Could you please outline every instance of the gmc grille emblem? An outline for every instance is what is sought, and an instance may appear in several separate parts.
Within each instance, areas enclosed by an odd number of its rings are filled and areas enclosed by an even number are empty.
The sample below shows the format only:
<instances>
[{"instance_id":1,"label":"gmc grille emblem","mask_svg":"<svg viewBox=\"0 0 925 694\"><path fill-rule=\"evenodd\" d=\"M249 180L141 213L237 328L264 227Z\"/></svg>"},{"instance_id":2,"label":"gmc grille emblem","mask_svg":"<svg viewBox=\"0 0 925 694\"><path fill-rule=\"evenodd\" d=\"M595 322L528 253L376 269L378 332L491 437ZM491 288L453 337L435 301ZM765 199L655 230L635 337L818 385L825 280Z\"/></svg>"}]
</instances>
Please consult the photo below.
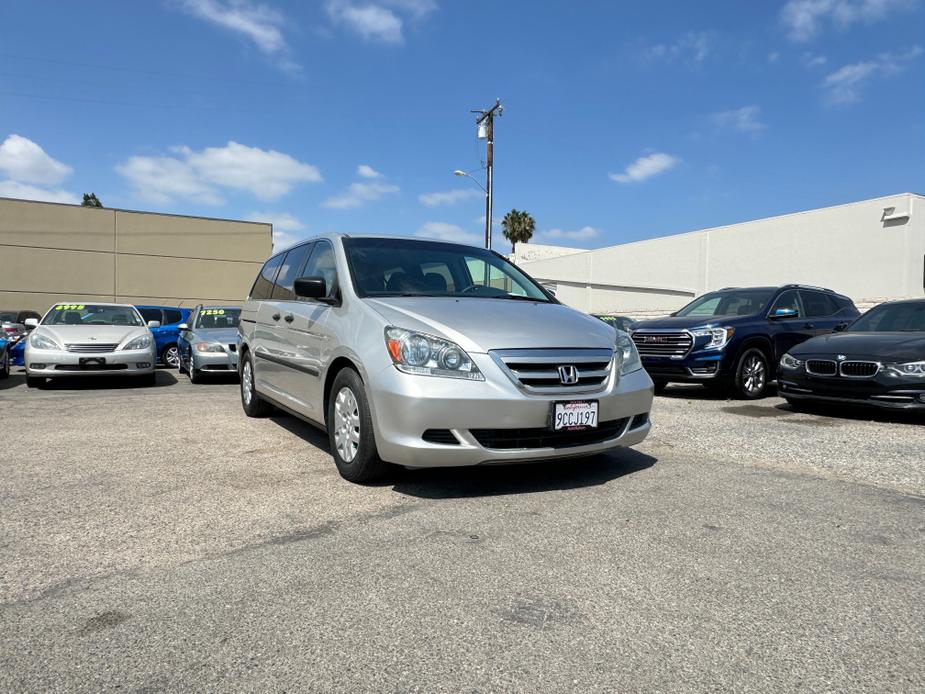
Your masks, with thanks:
<instances>
[{"instance_id":1,"label":"gmc grille emblem","mask_svg":"<svg viewBox=\"0 0 925 694\"><path fill-rule=\"evenodd\" d=\"M664 336L650 336L645 336L644 340L647 343L668 343L668 338Z\"/></svg>"},{"instance_id":2,"label":"gmc grille emblem","mask_svg":"<svg viewBox=\"0 0 925 694\"><path fill-rule=\"evenodd\" d=\"M558 372L561 384L566 385L573 385L578 383L579 377L579 370L573 365L563 365L558 367Z\"/></svg>"}]
</instances>

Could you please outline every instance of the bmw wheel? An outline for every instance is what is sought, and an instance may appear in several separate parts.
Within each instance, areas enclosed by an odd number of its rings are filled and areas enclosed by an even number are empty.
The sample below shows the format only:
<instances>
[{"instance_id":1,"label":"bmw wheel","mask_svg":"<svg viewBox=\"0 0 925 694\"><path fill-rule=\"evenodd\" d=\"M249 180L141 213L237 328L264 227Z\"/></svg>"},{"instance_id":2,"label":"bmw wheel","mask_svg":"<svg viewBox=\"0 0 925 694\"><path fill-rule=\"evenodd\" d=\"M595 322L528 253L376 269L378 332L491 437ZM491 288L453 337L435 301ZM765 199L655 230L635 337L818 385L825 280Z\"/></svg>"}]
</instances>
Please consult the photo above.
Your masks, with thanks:
<instances>
[{"instance_id":1,"label":"bmw wheel","mask_svg":"<svg viewBox=\"0 0 925 694\"><path fill-rule=\"evenodd\" d=\"M250 417L263 417L267 415L272 411L272 407L269 403L262 399L256 391L254 385L254 375L253 362L250 353L246 353L243 357L241 365L240 387L242 406L246 415Z\"/></svg>"},{"instance_id":2,"label":"bmw wheel","mask_svg":"<svg viewBox=\"0 0 925 694\"><path fill-rule=\"evenodd\" d=\"M735 386L737 394L746 399L758 399L763 397L769 380L769 371L767 359L761 349L753 347L745 350L739 359L735 374Z\"/></svg>"},{"instance_id":3,"label":"bmw wheel","mask_svg":"<svg viewBox=\"0 0 925 694\"><path fill-rule=\"evenodd\" d=\"M349 481L361 483L373 480L383 475L389 466L378 457L369 405L364 385L358 373L352 369L347 368L340 371L335 378L331 391L326 422L332 456L341 476Z\"/></svg>"}]
</instances>

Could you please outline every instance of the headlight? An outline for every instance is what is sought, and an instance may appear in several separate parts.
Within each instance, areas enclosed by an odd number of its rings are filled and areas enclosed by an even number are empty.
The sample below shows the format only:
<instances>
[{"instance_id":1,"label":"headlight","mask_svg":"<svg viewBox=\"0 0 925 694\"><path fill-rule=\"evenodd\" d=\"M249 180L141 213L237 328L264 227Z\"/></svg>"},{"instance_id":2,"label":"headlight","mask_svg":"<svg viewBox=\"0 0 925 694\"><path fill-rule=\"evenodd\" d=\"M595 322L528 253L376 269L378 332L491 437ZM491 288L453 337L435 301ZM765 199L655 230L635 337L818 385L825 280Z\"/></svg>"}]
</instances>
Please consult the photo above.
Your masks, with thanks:
<instances>
[{"instance_id":1,"label":"headlight","mask_svg":"<svg viewBox=\"0 0 925 694\"><path fill-rule=\"evenodd\" d=\"M200 343L196 343L195 348L197 352L206 353L221 353L225 351L222 345L218 343L207 343L204 342Z\"/></svg>"},{"instance_id":2,"label":"headlight","mask_svg":"<svg viewBox=\"0 0 925 694\"><path fill-rule=\"evenodd\" d=\"M136 350L147 349L151 344L151 337L148 335L142 335L132 340L121 349L126 350Z\"/></svg>"},{"instance_id":3,"label":"headlight","mask_svg":"<svg viewBox=\"0 0 925 694\"><path fill-rule=\"evenodd\" d=\"M727 345L734 332L734 328L730 327L725 327L721 328L703 328L690 331L695 338L700 337L706 337L710 340L698 349L722 349Z\"/></svg>"},{"instance_id":4,"label":"headlight","mask_svg":"<svg viewBox=\"0 0 925 694\"><path fill-rule=\"evenodd\" d=\"M803 360L796 359L788 353L783 355L781 359L780 364L783 368L793 369L797 369L803 367L805 363Z\"/></svg>"},{"instance_id":5,"label":"headlight","mask_svg":"<svg viewBox=\"0 0 925 694\"><path fill-rule=\"evenodd\" d=\"M925 378L925 361L888 364L883 365L887 376L898 377L921 377Z\"/></svg>"},{"instance_id":6,"label":"headlight","mask_svg":"<svg viewBox=\"0 0 925 694\"><path fill-rule=\"evenodd\" d=\"M57 343L51 339L34 331L33 332L29 339L32 347L36 349L47 350L57 350L61 349Z\"/></svg>"},{"instance_id":7,"label":"headlight","mask_svg":"<svg viewBox=\"0 0 925 694\"><path fill-rule=\"evenodd\" d=\"M396 368L400 371L410 374L447 377L483 381L484 377L464 350L454 343L440 338L395 327L388 327L385 331L386 346Z\"/></svg>"},{"instance_id":8,"label":"headlight","mask_svg":"<svg viewBox=\"0 0 925 694\"><path fill-rule=\"evenodd\" d=\"M620 366L620 374L625 375L641 369L642 365L638 352L632 339L626 333L618 333L615 345L615 349L616 357Z\"/></svg>"}]
</instances>

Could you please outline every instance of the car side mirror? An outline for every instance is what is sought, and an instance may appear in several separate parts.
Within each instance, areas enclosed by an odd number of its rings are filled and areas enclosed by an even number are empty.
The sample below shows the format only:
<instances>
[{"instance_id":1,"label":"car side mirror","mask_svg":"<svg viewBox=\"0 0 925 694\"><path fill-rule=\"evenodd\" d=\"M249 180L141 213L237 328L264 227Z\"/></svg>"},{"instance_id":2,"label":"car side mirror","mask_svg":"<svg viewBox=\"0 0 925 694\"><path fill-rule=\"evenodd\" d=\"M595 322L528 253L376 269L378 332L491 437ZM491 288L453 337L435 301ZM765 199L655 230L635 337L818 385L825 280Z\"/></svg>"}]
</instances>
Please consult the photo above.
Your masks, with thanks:
<instances>
[{"instance_id":1,"label":"car side mirror","mask_svg":"<svg viewBox=\"0 0 925 694\"><path fill-rule=\"evenodd\" d=\"M189 330L188 324L184 322L185 323L180 323L177 327L179 331L185 331Z\"/></svg>"},{"instance_id":2,"label":"car side mirror","mask_svg":"<svg viewBox=\"0 0 925 694\"><path fill-rule=\"evenodd\" d=\"M795 318L798 318L800 314L799 310L792 308L780 308L773 311L769 318L776 320Z\"/></svg>"},{"instance_id":3,"label":"car side mirror","mask_svg":"<svg viewBox=\"0 0 925 694\"><path fill-rule=\"evenodd\" d=\"M38 319L32 318L26 318L24 322L24 325L29 328L34 328L38 326Z\"/></svg>"},{"instance_id":4,"label":"car side mirror","mask_svg":"<svg viewBox=\"0 0 925 694\"><path fill-rule=\"evenodd\" d=\"M157 321L151 320L147 322L147 327L150 328L159 328L161 325L160 321Z\"/></svg>"},{"instance_id":5,"label":"car side mirror","mask_svg":"<svg viewBox=\"0 0 925 694\"><path fill-rule=\"evenodd\" d=\"M834 328L834 332L842 332L847 330L849 324L847 323L839 323L841 324L837 324Z\"/></svg>"},{"instance_id":6,"label":"car side mirror","mask_svg":"<svg viewBox=\"0 0 925 694\"><path fill-rule=\"evenodd\" d=\"M327 296L327 288L324 278L320 277L303 277L295 280L293 285L295 294L299 297L314 299L319 300L324 300Z\"/></svg>"}]
</instances>

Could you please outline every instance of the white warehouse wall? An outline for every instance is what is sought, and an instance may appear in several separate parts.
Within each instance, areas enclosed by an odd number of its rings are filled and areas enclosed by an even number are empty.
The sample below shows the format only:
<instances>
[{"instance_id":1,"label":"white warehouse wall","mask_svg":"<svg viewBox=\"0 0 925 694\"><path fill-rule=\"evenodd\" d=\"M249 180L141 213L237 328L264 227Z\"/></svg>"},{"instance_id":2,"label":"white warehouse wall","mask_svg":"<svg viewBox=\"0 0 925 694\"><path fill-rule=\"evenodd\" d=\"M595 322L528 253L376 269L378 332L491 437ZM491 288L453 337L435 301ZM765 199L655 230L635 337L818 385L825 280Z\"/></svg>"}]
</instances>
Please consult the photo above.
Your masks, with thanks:
<instances>
[{"instance_id":1,"label":"white warehouse wall","mask_svg":"<svg viewBox=\"0 0 925 694\"><path fill-rule=\"evenodd\" d=\"M925 196L903 194L609 247L555 258L524 262L518 247L518 264L535 278L555 287L562 302L593 313L655 314L671 312L702 293L728 286L753 286L798 283L824 286L852 297L860 307L889 299L925 296Z\"/></svg>"}]
</instances>

